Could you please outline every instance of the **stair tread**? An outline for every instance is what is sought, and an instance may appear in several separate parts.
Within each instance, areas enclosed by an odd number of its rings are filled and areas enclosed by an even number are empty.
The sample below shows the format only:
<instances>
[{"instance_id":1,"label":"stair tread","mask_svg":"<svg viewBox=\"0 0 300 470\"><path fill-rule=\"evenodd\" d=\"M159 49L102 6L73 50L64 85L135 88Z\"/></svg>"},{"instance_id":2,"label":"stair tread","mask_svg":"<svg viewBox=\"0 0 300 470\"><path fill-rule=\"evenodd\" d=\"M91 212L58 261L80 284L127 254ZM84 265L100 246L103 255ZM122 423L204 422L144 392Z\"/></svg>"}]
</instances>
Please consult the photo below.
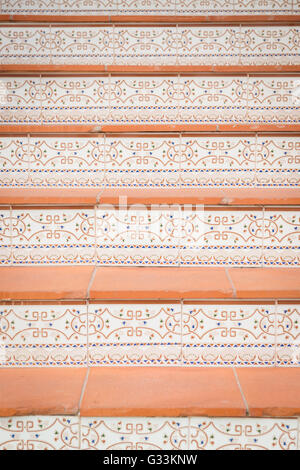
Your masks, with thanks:
<instances>
[{"instance_id":1,"label":"stair tread","mask_svg":"<svg viewBox=\"0 0 300 470\"><path fill-rule=\"evenodd\" d=\"M198 268L190 267L104 267L82 266L13 266L0 268L0 300L73 300L77 299L112 300L165 300L186 299L190 300L207 299L295 299L300 298L300 280L298 268L220 268L202 267Z\"/></svg>"},{"instance_id":2,"label":"stair tread","mask_svg":"<svg viewBox=\"0 0 300 470\"><path fill-rule=\"evenodd\" d=\"M63 415L100 416L149 416L214 416L239 417L248 415L252 417L291 417L300 415L300 368L194 368L172 367L161 368L151 367L103 367L87 369L83 368L44 368L22 369L0 369L0 376L2 391L0 398L0 417L27 415Z\"/></svg>"},{"instance_id":3,"label":"stair tread","mask_svg":"<svg viewBox=\"0 0 300 470\"><path fill-rule=\"evenodd\" d=\"M120 198L127 198L127 204L133 204L137 203L148 204L219 204L231 206L234 205L300 205L300 188L205 188L201 189L177 188L164 189L158 188L144 188L140 189L130 188L98 188L0 188L0 204L4 205L51 204L94 205L97 203L118 204L119 203L124 204L125 200Z\"/></svg>"}]
</instances>

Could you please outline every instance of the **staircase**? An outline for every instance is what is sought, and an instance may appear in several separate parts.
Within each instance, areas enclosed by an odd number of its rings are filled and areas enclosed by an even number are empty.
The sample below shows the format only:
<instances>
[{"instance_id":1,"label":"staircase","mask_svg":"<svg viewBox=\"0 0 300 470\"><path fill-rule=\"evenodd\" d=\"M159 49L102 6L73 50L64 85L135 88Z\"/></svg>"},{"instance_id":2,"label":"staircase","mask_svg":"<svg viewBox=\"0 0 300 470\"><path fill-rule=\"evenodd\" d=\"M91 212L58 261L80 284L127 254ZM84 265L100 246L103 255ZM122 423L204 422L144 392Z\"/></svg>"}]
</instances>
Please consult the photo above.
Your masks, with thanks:
<instances>
[{"instance_id":1,"label":"staircase","mask_svg":"<svg viewBox=\"0 0 300 470\"><path fill-rule=\"evenodd\" d=\"M300 450L300 259L299 172L300 150L300 2L296 0L250 1L129 0L95 1L1 0L0 13L0 449L191 450Z\"/></svg>"}]
</instances>

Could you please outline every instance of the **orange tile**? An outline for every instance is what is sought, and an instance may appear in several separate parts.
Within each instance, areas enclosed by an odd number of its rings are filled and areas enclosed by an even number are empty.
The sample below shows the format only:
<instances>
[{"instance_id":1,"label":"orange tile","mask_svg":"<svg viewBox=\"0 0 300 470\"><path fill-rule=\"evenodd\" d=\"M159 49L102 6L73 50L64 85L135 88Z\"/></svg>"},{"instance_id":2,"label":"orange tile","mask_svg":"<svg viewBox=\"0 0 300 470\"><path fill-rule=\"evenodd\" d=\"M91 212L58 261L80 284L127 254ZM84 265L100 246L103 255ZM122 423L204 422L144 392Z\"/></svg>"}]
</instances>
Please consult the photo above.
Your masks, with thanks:
<instances>
[{"instance_id":1,"label":"orange tile","mask_svg":"<svg viewBox=\"0 0 300 470\"><path fill-rule=\"evenodd\" d=\"M230 206L237 205L300 205L300 188L277 189L237 188L188 189L190 188L178 189L157 189L151 188L147 189L123 188L104 189L100 188L66 188L62 189L56 188L12 188L0 189L0 204L15 205L38 204L77 205L77 206L88 205L92 206L97 203L116 204L124 204L124 197L127 197L127 204L197 204L226 205Z\"/></svg>"},{"instance_id":2,"label":"orange tile","mask_svg":"<svg viewBox=\"0 0 300 470\"><path fill-rule=\"evenodd\" d=\"M300 297L300 272L298 268L229 268L227 271L231 279L235 289L237 298L254 298L259 299L263 298L274 299L286 299L291 298L296 299Z\"/></svg>"},{"instance_id":3,"label":"orange tile","mask_svg":"<svg viewBox=\"0 0 300 470\"><path fill-rule=\"evenodd\" d=\"M94 268L90 266L33 266L19 267L0 267L0 300L60 300L85 299L87 295L87 290Z\"/></svg>"},{"instance_id":4,"label":"orange tile","mask_svg":"<svg viewBox=\"0 0 300 470\"><path fill-rule=\"evenodd\" d=\"M134 368L128 367L108 368L104 367L91 369L88 382L85 391L80 411L81 416L191 416L243 416L247 413L232 369L226 368L168 368L142 367Z\"/></svg>"},{"instance_id":5,"label":"orange tile","mask_svg":"<svg viewBox=\"0 0 300 470\"><path fill-rule=\"evenodd\" d=\"M97 200L97 195L101 193L101 188L96 189L92 188L88 189L76 188L67 188L63 189L53 188L9 188L3 189L0 189L0 204L16 205L37 204L42 204L83 205L88 205L92 206L96 204Z\"/></svg>"},{"instance_id":6,"label":"orange tile","mask_svg":"<svg viewBox=\"0 0 300 470\"><path fill-rule=\"evenodd\" d=\"M237 369L237 373L242 389L245 398L249 408L250 416L261 417L288 417L300 415L300 368L245 368L243 369Z\"/></svg>"},{"instance_id":7,"label":"orange tile","mask_svg":"<svg viewBox=\"0 0 300 470\"><path fill-rule=\"evenodd\" d=\"M105 189L101 194L100 199L100 203L115 204L119 203L124 204L124 198L120 202L120 198L127 197L127 204L202 204L241 205L300 205L300 188L290 189L273 189L245 188L232 188L176 189L137 189L115 188L113 189ZM2 199L0 189L0 203Z\"/></svg>"},{"instance_id":8,"label":"orange tile","mask_svg":"<svg viewBox=\"0 0 300 470\"><path fill-rule=\"evenodd\" d=\"M80 397L86 373L86 369L80 368L50 368L28 368L0 369L0 381L1 385L0 400L0 416L4 417L8 416L23 415L74 415L78 413Z\"/></svg>"},{"instance_id":9,"label":"orange tile","mask_svg":"<svg viewBox=\"0 0 300 470\"><path fill-rule=\"evenodd\" d=\"M155 267L98 267L95 277L90 289L90 299L98 299L147 300L172 299L227 298L233 297L233 292L224 268L199 268Z\"/></svg>"}]
</instances>

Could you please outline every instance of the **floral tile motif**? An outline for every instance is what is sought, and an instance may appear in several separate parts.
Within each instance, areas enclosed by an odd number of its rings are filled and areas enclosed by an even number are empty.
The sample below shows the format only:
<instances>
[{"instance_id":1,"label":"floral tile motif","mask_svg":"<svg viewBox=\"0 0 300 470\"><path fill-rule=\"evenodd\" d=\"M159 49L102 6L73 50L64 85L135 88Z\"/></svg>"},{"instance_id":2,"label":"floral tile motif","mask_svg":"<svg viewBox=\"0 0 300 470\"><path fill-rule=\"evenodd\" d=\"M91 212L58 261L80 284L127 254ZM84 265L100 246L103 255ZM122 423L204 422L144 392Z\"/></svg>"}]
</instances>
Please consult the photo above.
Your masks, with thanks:
<instances>
[{"instance_id":1,"label":"floral tile motif","mask_svg":"<svg viewBox=\"0 0 300 470\"><path fill-rule=\"evenodd\" d=\"M290 211L279 209L275 211L271 210L265 210L264 215L264 247L263 251L264 255L264 266L298 266L300 259L300 248L299 244L300 234L300 212L293 210Z\"/></svg>"},{"instance_id":2,"label":"floral tile motif","mask_svg":"<svg viewBox=\"0 0 300 470\"><path fill-rule=\"evenodd\" d=\"M219 266L223 265L234 266L260 266L262 262L263 220L263 213L260 209L248 211L240 210L237 211L233 210L215 210L208 208L196 211L183 208L181 214L181 226L180 259L181 265L186 266L192 265L197 266Z\"/></svg>"},{"instance_id":3,"label":"floral tile motif","mask_svg":"<svg viewBox=\"0 0 300 470\"><path fill-rule=\"evenodd\" d=\"M213 0L209 2L201 2L186 0L161 0L145 2L144 0L90 0L88 3L84 0L57 0L49 2L48 0L36 0L29 2L25 2L25 0L7 0L1 4L1 13L10 14L29 14L52 15L111 15L115 14L122 15L207 15L263 14L290 14L297 13L300 8L299 0L265 0L263 3L258 0L252 0L251 2L244 0L234 0L230 1L222 0Z\"/></svg>"},{"instance_id":4,"label":"floral tile motif","mask_svg":"<svg viewBox=\"0 0 300 470\"><path fill-rule=\"evenodd\" d=\"M270 26L262 27L234 26L229 28L225 26L200 26L136 27L132 26L120 27L115 25L95 27L56 27L50 26L42 27L3 27L0 33L0 64L81 64L91 65L95 64L110 65L265 65L294 65L300 62L299 48L300 32L299 27Z\"/></svg>"},{"instance_id":5,"label":"floral tile motif","mask_svg":"<svg viewBox=\"0 0 300 470\"><path fill-rule=\"evenodd\" d=\"M79 418L75 417L53 416L19 416L21 417L0 418L0 450L79 450Z\"/></svg>"},{"instance_id":6,"label":"floral tile motif","mask_svg":"<svg viewBox=\"0 0 300 470\"><path fill-rule=\"evenodd\" d=\"M261 419L249 418L210 418L192 417L190 421L190 450L297 450L297 419L271 419L265 418Z\"/></svg>"},{"instance_id":7,"label":"floral tile motif","mask_svg":"<svg viewBox=\"0 0 300 470\"><path fill-rule=\"evenodd\" d=\"M88 340L89 365L95 365L181 365L181 304L98 304L96 305L89 305Z\"/></svg>"},{"instance_id":8,"label":"floral tile motif","mask_svg":"<svg viewBox=\"0 0 300 470\"><path fill-rule=\"evenodd\" d=\"M32 78L6 77L2 79L0 91L2 95L0 113L0 124L63 124L169 124L173 123L194 124L274 123L291 124L299 123L300 113L298 92L299 80L285 77L217 77L213 80L209 77L176 77L103 77L98 79L93 77L47 78Z\"/></svg>"},{"instance_id":9,"label":"floral tile motif","mask_svg":"<svg viewBox=\"0 0 300 470\"><path fill-rule=\"evenodd\" d=\"M238 208L230 210L207 206L187 207L174 204L170 205L147 207L142 205L126 206L115 206L99 205L94 209L72 209L68 208L46 209L42 208L3 210L0 215L0 247L1 263L14 265L29 264L88 264L111 265L179 266L299 266L299 214L296 208L292 210L261 208Z\"/></svg>"},{"instance_id":10,"label":"floral tile motif","mask_svg":"<svg viewBox=\"0 0 300 470\"><path fill-rule=\"evenodd\" d=\"M0 359L1 367L68 366L83 366L87 364L87 305L49 305L0 305L0 341L2 345L1 355L4 356Z\"/></svg>"},{"instance_id":11,"label":"floral tile motif","mask_svg":"<svg viewBox=\"0 0 300 470\"><path fill-rule=\"evenodd\" d=\"M276 305L270 305L206 304L186 304L183 305L182 328L183 360L183 364L198 366L222 366L226 365L243 366L274 366L276 359Z\"/></svg>"},{"instance_id":12,"label":"floral tile motif","mask_svg":"<svg viewBox=\"0 0 300 470\"><path fill-rule=\"evenodd\" d=\"M13 210L12 217L12 264L87 264L93 262L95 251L95 218L93 209L43 209L39 209Z\"/></svg>"},{"instance_id":13,"label":"floral tile motif","mask_svg":"<svg viewBox=\"0 0 300 470\"><path fill-rule=\"evenodd\" d=\"M0 264L9 264L11 257L11 234L12 236L11 229L11 211L6 209L6 210L1 208L0 211Z\"/></svg>"},{"instance_id":14,"label":"floral tile motif","mask_svg":"<svg viewBox=\"0 0 300 470\"><path fill-rule=\"evenodd\" d=\"M225 136L181 138L177 135L169 138L147 136L141 137L112 137L106 136L102 138L73 137L0 137L0 187L116 187L129 188L212 187L298 187L300 183L299 169L300 141L297 137L242 137Z\"/></svg>"},{"instance_id":15,"label":"floral tile motif","mask_svg":"<svg viewBox=\"0 0 300 470\"><path fill-rule=\"evenodd\" d=\"M97 224L96 228L97 238L97 262L102 265L110 264L131 265L179 265L179 239L181 234L180 225L180 207L175 205L174 208L148 210L134 206L127 209L119 209L101 206L97 210Z\"/></svg>"},{"instance_id":16,"label":"floral tile motif","mask_svg":"<svg viewBox=\"0 0 300 470\"><path fill-rule=\"evenodd\" d=\"M188 450L188 418L145 418L81 418L81 449L103 450Z\"/></svg>"},{"instance_id":17,"label":"floral tile motif","mask_svg":"<svg viewBox=\"0 0 300 470\"><path fill-rule=\"evenodd\" d=\"M277 310L277 364L280 366L300 366L300 304L279 304L276 306Z\"/></svg>"}]
</instances>

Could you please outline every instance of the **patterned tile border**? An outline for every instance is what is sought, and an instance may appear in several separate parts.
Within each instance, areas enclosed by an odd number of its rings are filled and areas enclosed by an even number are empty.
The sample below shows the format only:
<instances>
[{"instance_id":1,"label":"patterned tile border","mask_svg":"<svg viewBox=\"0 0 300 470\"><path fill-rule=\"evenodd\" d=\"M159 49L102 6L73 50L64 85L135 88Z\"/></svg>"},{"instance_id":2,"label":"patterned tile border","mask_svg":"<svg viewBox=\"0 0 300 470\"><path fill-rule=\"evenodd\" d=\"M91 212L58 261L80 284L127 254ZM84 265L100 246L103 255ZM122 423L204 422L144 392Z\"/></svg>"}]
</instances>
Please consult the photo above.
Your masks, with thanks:
<instances>
[{"instance_id":1,"label":"patterned tile border","mask_svg":"<svg viewBox=\"0 0 300 470\"><path fill-rule=\"evenodd\" d=\"M67 417L23 416L25 417L0 418L0 450L74 450L78 449L103 450L219 450L297 450L297 439L298 423L297 419L213 418L194 417L190 418L90 418Z\"/></svg>"},{"instance_id":2,"label":"patterned tile border","mask_svg":"<svg viewBox=\"0 0 300 470\"><path fill-rule=\"evenodd\" d=\"M235 137L231 136L197 137L175 136L169 137L99 137L95 138L81 137L0 137L0 187L63 187L156 188L255 187L298 187L300 183L299 175L300 139L296 137Z\"/></svg>"},{"instance_id":3,"label":"patterned tile border","mask_svg":"<svg viewBox=\"0 0 300 470\"><path fill-rule=\"evenodd\" d=\"M215 0L199 5L197 1L183 0L159 0L155 2L146 2L142 0L91 0L87 3L83 0L57 0L53 1L43 0L36 0L29 3L22 0L6 0L1 3L1 13L6 14L75 15L112 15L116 14L123 15L198 15L259 14L287 14L298 13L300 9L300 5L299 0L266 0L263 3L257 0L248 1L244 0L234 0L229 2L224 0Z\"/></svg>"},{"instance_id":4,"label":"patterned tile border","mask_svg":"<svg viewBox=\"0 0 300 470\"><path fill-rule=\"evenodd\" d=\"M226 303L206 304L184 303L171 303L162 304L138 303L114 303L82 305L33 305L0 305L0 367L97 366L127 365L132 366L150 365L161 366L253 366L300 366L300 306L296 304L282 304Z\"/></svg>"},{"instance_id":5,"label":"patterned tile border","mask_svg":"<svg viewBox=\"0 0 300 470\"><path fill-rule=\"evenodd\" d=\"M149 207L136 205L125 208L112 206L100 205L93 208L48 208L0 209L0 264L5 265L76 264L140 266L227 266L295 267L299 265L299 246L300 216L297 207L290 210L283 208L272 209L262 207L233 209L204 206L197 207L174 205Z\"/></svg>"},{"instance_id":6,"label":"patterned tile border","mask_svg":"<svg viewBox=\"0 0 300 470\"><path fill-rule=\"evenodd\" d=\"M300 124L299 94L300 82L297 78L287 77L233 77L229 76L219 77L109 77L98 78L90 77L49 78L43 77L35 78L3 77L0 82L0 124L30 124L39 125L94 124L100 126L104 124L226 124L252 123L261 124Z\"/></svg>"},{"instance_id":7,"label":"patterned tile border","mask_svg":"<svg viewBox=\"0 0 300 470\"><path fill-rule=\"evenodd\" d=\"M126 26L74 27L31 27L7 26L0 31L0 64L42 64L65 65L69 64L90 65L149 65L153 66L176 65L285 65L295 65L300 64L299 46L300 42L300 30L298 26L289 27L267 26L205 27L201 26L135 27Z\"/></svg>"}]
</instances>

